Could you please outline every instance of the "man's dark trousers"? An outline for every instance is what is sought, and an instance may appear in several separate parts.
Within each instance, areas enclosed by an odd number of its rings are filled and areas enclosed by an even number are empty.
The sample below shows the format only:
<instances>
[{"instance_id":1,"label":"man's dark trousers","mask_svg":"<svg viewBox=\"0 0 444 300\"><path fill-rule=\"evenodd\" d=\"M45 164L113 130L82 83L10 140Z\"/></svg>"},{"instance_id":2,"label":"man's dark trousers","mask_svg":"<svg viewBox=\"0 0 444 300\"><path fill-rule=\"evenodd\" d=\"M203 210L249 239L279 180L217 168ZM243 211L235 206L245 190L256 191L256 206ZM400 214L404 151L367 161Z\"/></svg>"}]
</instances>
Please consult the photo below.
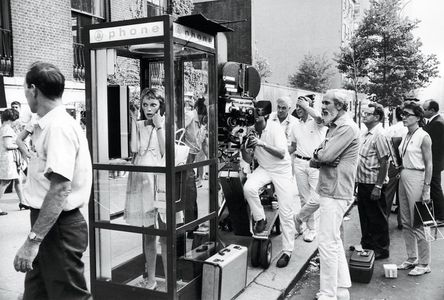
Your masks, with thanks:
<instances>
[{"instance_id":1,"label":"man's dark trousers","mask_svg":"<svg viewBox=\"0 0 444 300\"><path fill-rule=\"evenodd\" d=\"M41 300L45 299L57 300L92 299L90 294L87 289L86 282L84 276L84 265L81 259L83 254L86 250L88 243L88 232L87 223L78 209L67 212L62 212L57 221L42 242L37 256L33 263L33 270L26 273L23 300ZM31 209L31 226L36 222L39 213L39 210Z\"/></svg>"},{"instance_id":2,"label":"man's dark trousers","mask_svg":"<svg viewBox=\"0 0 444 300\"><path fill-rule=\"evenodd\" d=\"M377 200L371 200L370 197L375 184L370 184L358 183L358 209L359 213L362 237L361 240L361 244L364 249L371 249L380 254L388 254L390 241L389 239L388 222L386 214L386 206L387 206L384 194L385 186L381 192L381 197Z\"/></svg>"},{"instance_id":3,"label":"man's dark trousers","mask_svg":"<svg viewBox=\"0 0 444 300\"><path fill-rule=\"evenodd\" d=\"M444 221L444 197L442 188L441 183L441 172L439 171L434 171L432 176L430 185L431 187L431 193L430 195L434 205L435 214L435 218L441 221Z\"/></svg>"}]
</instances>

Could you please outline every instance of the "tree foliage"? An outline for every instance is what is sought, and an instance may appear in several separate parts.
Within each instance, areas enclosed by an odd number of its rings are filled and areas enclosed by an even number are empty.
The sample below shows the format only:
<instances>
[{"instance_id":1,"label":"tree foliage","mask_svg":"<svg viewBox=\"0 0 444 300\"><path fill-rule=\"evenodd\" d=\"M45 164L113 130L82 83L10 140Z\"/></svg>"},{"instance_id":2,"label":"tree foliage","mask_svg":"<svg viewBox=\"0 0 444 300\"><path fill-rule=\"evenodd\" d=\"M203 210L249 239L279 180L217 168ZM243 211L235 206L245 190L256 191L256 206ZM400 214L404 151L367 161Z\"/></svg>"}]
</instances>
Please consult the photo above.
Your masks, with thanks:
<instances>
[{"instance_id":1,"label":"tree foliage","mask_svg":"<svg viewBox=\"0 0 444 300\"><path fill-rule=\"evenodd\" d=\"M261 80L265 80L265 78L270 77L272 74L271 68L267 58L261 55L257 49L255 49L255 53L253 63L254 68L257 70L261 78Z\"/></svg>"},{"instance_id":2,"label":"tree foliage","mask_svg":"<svg viewBox=\"0 0 444 300\"><path fill-rule=\"evenodd\" d=\"M403 102L403 96L410 93L416 89L427 86L432 78L437 77L439 62L435 54L427 55L423 54L420 49L422 44L419 38L415 38L412 32L417 26L420 21L401 16L402 0L371 0L371 5L351 39L350 44L342 47L337 59L337 67L349 80L347 84L352 86L357 91L375 95L378 102L385 106L396 106Z\"/></svg>"},{"instance_id":3,"label":"tree foliage","mask_svg":"<svg viewBox=\"0 0 444 300\"><path fill-rule=\"evenodd\" d=\"M323 92L327 90L330 84L332 73L331 69L332 65L326 57L325 55L317 55L307 54L301 61L295 74L289 76L289 84L293 87L318 92Z\"/></svg>"},{"instance_id":4,"label":"tree foliage","mask_svg":"<svg viewBox=\"0 0 444 300\"><path fill-rule=\"evenodd\" d=\"M173 15L177 15L181 16L183 15L187 15L191 14L194 7L193 1L191 0L173 0L171 1L172 5L172 11Z\"/></svg>"}]
</instances>

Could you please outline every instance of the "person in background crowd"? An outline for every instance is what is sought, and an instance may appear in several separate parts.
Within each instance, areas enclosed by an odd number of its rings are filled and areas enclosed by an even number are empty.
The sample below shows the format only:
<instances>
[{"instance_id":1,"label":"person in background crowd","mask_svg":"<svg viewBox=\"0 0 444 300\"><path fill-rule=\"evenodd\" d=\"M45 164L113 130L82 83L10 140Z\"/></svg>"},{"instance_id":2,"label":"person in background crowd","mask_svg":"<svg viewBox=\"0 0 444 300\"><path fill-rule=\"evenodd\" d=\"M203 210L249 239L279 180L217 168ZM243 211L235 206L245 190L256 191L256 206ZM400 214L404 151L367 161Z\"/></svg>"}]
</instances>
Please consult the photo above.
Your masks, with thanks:
<instances>
[{"instance_id":1,"label":"person in background crowd","mask_svg":"<svg viewBox=\"0 0 444 300\"><path fill-rule=\"evenodd\" d=\"M320 260L320 291L317 295L319 300L332 299L348 300L350 297L348 289L351 285L351 281L340 232L342 221L349 201L353 200L355 177L359 147L359 128L346 113L349 100L343 91L334 89L326 91L322 103L322 117L325 123L329 128L326 134L326 138L314 152L313 157L310 161L310 166L319 168L319 177L317 191L320 197L319 201L320 207L320 218L318 235Z\"/></svg>"},{"instance_id":2,"label":"person in background crowd","mask_svg":"<svg viewBox=\"0 0 444 300\"><path fill-rule=\"evenodd\" d=\"M14 266L17 271L26 272L23 299L92 299L85 282L83 256L88 244L88 231L87 224L79 208L88 203L92 184L92 165L87 141L80 126L66 111L62 103L62 97L65 85L65 78L58 68L50 63L38 62L32 64L25 77L24 90L30 109L40 117L32 136L34 142L32 151L36 153L29 162L28 177L24 191L25 198L31 209L31 231L23 245L18 251L14 259Z\"/></svg>"},{"instance_id":3,"label":"person in background crowd","mask_svg":"<svg viewBox=\"0 0 444 300\"><path fill-rule=\"evenodd\" d=\"M197 113L200 124L200 130L202 131L201 135L203 135L202 146L200 152L196 156L196 161L200 161L205 160L208 156L209 147L208 142L208 112L204 97L200 97L202 98L198 98L195 104L195 108ZM197 173L196 184L198 188L202 187L202 180L206 179L204 172L204 167L197 167Z\"/></svg>"},{"instance_id":4,"label":"person in background crowd","mask_svg":"<svg viewBox=\"0 0 444 300\"><path fill-rule=\"evenodd\" d=\"M247 150L247 146L254 147L254 157L257 161L259 165L249 176L244 185L244 195L249 205L254 222L255 220L254 233L259 234L265 230L267 221L264 210L261 204L259 196L259 189L271 182L273 183L279 204L279 215L282 232L282 253L277 262L277 267L282 268L287 266L291 256L294 246L294 224L293 220L294 210L294 198L296 194L294 179L292 175L290 155L289 156L287 141L284 133L279 124L275 122L269 122L269 115L265 113L271 104L267 101L261 101L256 104L254 129L250 127L248 134L250 142L242 145L241 150L243 159L247 162L251 162L252 158L251 154ZM263 103L265 107L257 106Z\"/></svg>"},{"instance_id":5,"label":"person in background crowd","mask_svg":"<svg viewBox=\"0 0 444 300\"><path fill-rule=\"evenodd\" d=\"M279 123L284 131L289 146L291 144L290 137L291 131L293 127L297 120L295 117L289 114L289 111L291 107L291 100L288 96L284 96L277 99L277 111L270 114L269 120L275 122Z\"/></svg>"},{"instance_id":6,"label":"person in background crowd","mask_svg":"<svg viewBox=\"0 0 444 300\"><path fill-rule=\"evenodd\" d=\"M20 114L14 109L6 109L1 114L1 120L2 124L0 128L0 199L1 199L6 189L11 182L14 182L15 186L15 190L19 199L19 208L20 210L29 208L24 204L24 200L20 176L21 164L21 154L15 141L16 139L16 134L12 127L13 122L17 120ZM0 216L8 214L0 209L0 210Z\"/></svg>"},{"instance_id":7,"label":"person in background crowd","mask_svg":"<svg viewBox=\"0 0 444 300\"><path fill-rule=\"evenodd\" d=\"M396 267L400 270L414 269L407 273L412 276L419 276L431 272L429 265L431 261L431 245L426 239L423 226L418 227L414 227L415 203L419 201L426 203L430 203L430 184L432 176L432 160L431 139L428 133L423 130L420 126L424 112L421 106L414 102L408 102L404 104L402 115L404 124L408 130L399 147L403 165L400 176L399 187L399 200L400 210L407 255L407 260Z\"/></svg>"},{"instance_id":8,"label":"person in background crowd","mask_svg":"<svg viewBox=\"0 0 444 300\"><path fill-rule=\"evenodd\" d=\"M397 221L398 230L402 228L401 220L399 210L399 196L398 189L399 183L400 167L402 167L402 164L399 160L399 155L398 148L403 136L407 133L407 128L403 125L402 118L402 107L396 107L394 115L397 122L391 126L386 130L386 136L389 142L390 149L391 153L391 157L388 170L388 176L389 180L386 186L384 192L387 205L386 213L387 215L387 219L389 219L393 202L396 194L396 202L398 206Z\"/></svg>"},{"instance_id":9,"label":"person in background crowd","mask_svg":"<svg viewBox=\"0 0 444 300\"><path fill-rule=\"evenodd\" d=\"M289 153L294 155L293 168L301 201L301 211L295 217L296 227L299 232L302 218L306 223L307 227L303 234L303 240L307 242L312 242L316 236L315 222L313 213L319 208L318 195L316 192L316 188L318 181L319 173L318 169L310 167L309 161L311 160L315 148L324 140L327 129L319 113L313 109L313 101L310 97L298 97L296 108L298 119L296 123L292 128L290 138L291 144L289 148Z\"/></svg>"},{"instance_id":10,"label":"person in background crowd","mask_svg":"<svg viewBox=\"0 0 444 300\"><path fill-rule=\"evenodd\" d=\"M370 103L367 107L363 107L362 112L363 122L367 129L362 132L356 181L358 190L357 194L359 215L362 235L361 240L362 248L375 250L375 259L383 259L389 257L389 247L390 243L385 195L385 184L388 180L387 178L388 162L390 155L389 145L386 138L384 130L381 123L384 119L384 110L381 104L374 103Z\"/></svg>"},{"instance_id":11,"label":"person in background crowd","mask_svg":"<svg viewBox=\"0 0 444 300\"><path fill-rule=\"evenodd\" d=\"M444 121L443 117L439 115L439 104L434 100L428 100L423 103L424 115L427 120L426 124L423 128L430 136L432 143L432 149L433 169L431 183L431 198L434 204L435 216L438 222L443 223L444 221L444 197L441 184L441 173L444 169Z\"/></svg>"}]
</instances>

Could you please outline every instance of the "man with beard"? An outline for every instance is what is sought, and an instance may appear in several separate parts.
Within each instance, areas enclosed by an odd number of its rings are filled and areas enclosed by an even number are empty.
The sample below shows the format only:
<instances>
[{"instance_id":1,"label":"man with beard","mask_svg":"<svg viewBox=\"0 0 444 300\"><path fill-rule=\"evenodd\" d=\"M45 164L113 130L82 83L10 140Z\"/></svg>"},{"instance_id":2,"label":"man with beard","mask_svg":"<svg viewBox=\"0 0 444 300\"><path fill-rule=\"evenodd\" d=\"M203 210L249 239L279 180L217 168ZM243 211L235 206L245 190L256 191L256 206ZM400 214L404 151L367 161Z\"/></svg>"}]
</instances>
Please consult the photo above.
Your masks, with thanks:
<instances>
[{"instance_id":1,"label":"man with beard","mask_svg":"<svg viewBox=\"0 0 444 300\"><path fill-rule=\"evenodd\" d=\"M383 259L389 257L389 246L390 242L389 238L388 223L385 195L385 185L388 181L387 177L388 163L390 151L383 127L381 123L384 119L384 111L382 105L375 103L371 103L363 109L362 114L363 122L367 129L362 132L356 183L358 188L358 206L362 237L361 238L361 246L366 249L371 249L375 251L375 259Z\"/></svg>"},{"instance_id":2,"label":"man with beard","mask_svg":"<svg viewBox=\"0 0 444 300\"><path fill-rule=\"evenodd\" d=\"M254 230L254 234L261 234L265 229L267 221L264 210L261 204L259 196L259 189L269 183L273 183L279 203L279 216L282 229L282 236L283 252L277 263L277 267L287 267L294 245L294 237L295 231L293 219L294 211L295 184L292 174L290 156L288 152L286 139L284 133L279 124L275 122L268 122L269 114L267 114L271 109L271 103L268 101L260 101L256 104L255 113L255 123L247 134L249 141L242 146L241 150L243 159L249 163L252 159L252 155L248 152L247 147L253 147L254 151L254 157L257 161L259 165L248 178L244 185L244 196L248 203L255 223Z\"/></svg>"},{"instance_id":3,"label":"man with beard","mask_svg":"<svg viewBox=\"0 0 444 300\"><path fill-rule=\"evenodd\" d=\"M348 100L347 94L340 90L327 90L322 102L322 117L325 124L329 127L325 139L313 153L313 157L310 161L310 166L319 168L319 178L317 188L319 196L320 214L318 246L321 266L320 271L320 291L317 295L319 300L332 299L350 299L348 288L352 285L340 233L340 229L348 201L353 199L355 176L359 146L359 128L346 113Z\"/></svg>"}]
</instances>

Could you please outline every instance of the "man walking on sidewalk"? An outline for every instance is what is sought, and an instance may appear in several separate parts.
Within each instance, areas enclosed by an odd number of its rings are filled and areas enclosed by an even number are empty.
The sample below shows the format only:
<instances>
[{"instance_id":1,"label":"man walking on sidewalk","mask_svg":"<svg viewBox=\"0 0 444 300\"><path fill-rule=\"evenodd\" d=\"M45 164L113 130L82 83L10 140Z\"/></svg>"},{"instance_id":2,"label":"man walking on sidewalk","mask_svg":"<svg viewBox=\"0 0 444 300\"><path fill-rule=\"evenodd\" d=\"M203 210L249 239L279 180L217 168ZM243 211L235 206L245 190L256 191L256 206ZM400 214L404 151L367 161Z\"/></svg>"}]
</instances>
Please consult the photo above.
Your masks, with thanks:
<instances>
[{"instance_id":1,"label":"man walking on sidewalk","mask_svg":"<svg viewBox=\"0 0 444 300\"><path fill-rule=\"evenodd\" d=\"M340 90L327 90L322 102L322 116L325 124L329 127L325 139L319 147L315 149L313 157L310 161L310 166L319 168L319 177L317 189L319 195L320 213L318 246L321 266L320 271L320 291L317 296L319 300L334 299L348 300L350 298L348 289L351 285L351 281L340 232L343 216L346 211L348 202L353 199L353 194L359 146L359 128L346 113L349 100L346 94Z\"/></svg>"},{"instance_id":2,"label":"man walking on sidewalk","mask_svg":"<svg viewBox=\"0 0 444 300\"><path fill-rule=\"evenodd\" d=\"M24 244L18 251L14 260L14 266L17 271L26 272L23 300L46 299L91 299L84 276L84 265L81 259L88 245L88 231L86 222L78 209L89 202L92 179L92 166L86 138L80 126L66 111L62 103L65 81L64 77L57 67L49 63L37 62L32 65L25 78L24 89L31 111L40 117L32 135L33 147L33 155L29 163L28 178L25 188L25 196L27 203L31 208L31 230Z\"/></svg>"},{"instance_id":3,"label":"man walking on sidewalk","mask_svg":"<svg viewBox=\"0 0 444 300\"><path fill-rule=\"evenodd\" d=\"M362 235L361 240L362 248L375 250L375 259L383 259L389 257L389 236L387 212L385 196L385 185L388 181L387 177L388 163L390 152L387 139L381 123L384 119L384 111L382 105L375 103L371 103L362 109L363 122L367 129L363 131L360 148L356 182L358 186L358 208Z\"/></svg>"}]
</instances>

